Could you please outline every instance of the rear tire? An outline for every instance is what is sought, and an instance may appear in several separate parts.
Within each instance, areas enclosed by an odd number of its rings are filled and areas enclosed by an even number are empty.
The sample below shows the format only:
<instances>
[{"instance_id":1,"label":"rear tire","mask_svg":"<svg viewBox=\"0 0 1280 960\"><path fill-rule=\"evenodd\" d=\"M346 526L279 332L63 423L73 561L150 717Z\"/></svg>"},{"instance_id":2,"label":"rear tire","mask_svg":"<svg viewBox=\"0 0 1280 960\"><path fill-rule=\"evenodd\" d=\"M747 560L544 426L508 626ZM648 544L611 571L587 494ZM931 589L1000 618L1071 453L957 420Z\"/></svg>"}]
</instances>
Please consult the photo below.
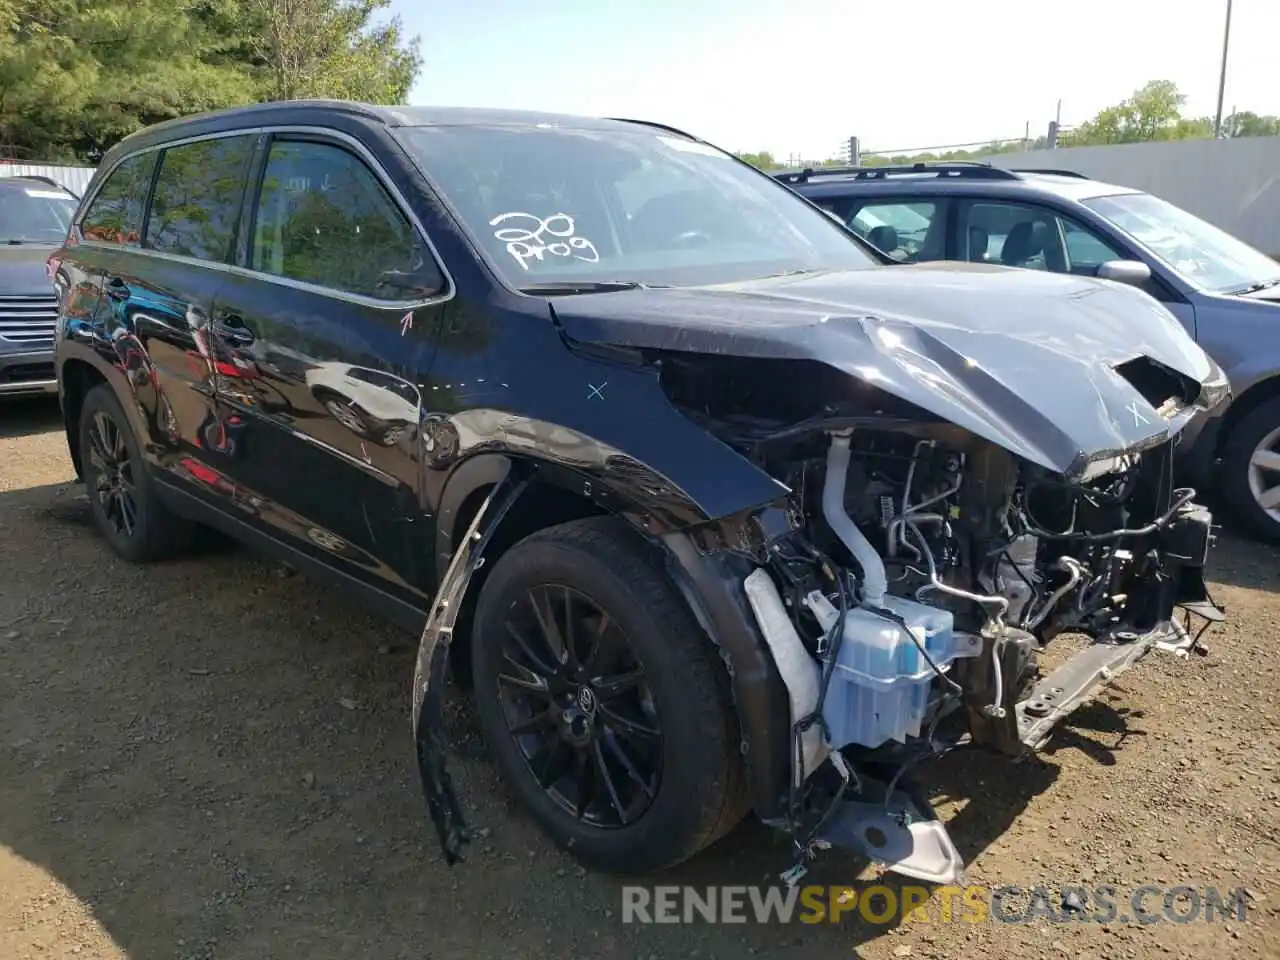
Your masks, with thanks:
<instances>
[{"instance_id":1,"label":"rear tire","mask_svg":"<svg viewBox=\"0 0 1280 960\"><path fill-rule=\"evenodd\" d=\"M1265 541L1280 542L1280 396L1261 404L1233 426L1223 447L1222 468L1222 486L1227 505L1238 521L1245 534ZM1277 499L1270 512L1260 499L1269 491Z\"/></svg>"},{"instance_id":2,"label":"rear tire","mask_svg":"<svg viewBox=\"0 0 1280 960\"><path fill-rule=\"evenodd\" d=\"M483 733L503 778L549 837L590 867L618 873L645 873L669 867L696 854L741 821L746 809L742 764L738 754L736 724L714 651L661 567L625 525L610 518L591 518L548 528L521 541L500 558L480 593L472 638L472 672L475 701ZM577 678L553 642L567 633L577 638ZM538 673L551 678L542 690L530 691ZM617 691L619 677L631 678L624 692ZM581 772L594 761L595 774Z\"/></svg>"},{"instance_id":3,"label":"rear tire","mask_svg":"<svg viewBox=\"0 0 1280 960\"><path fill-rule=\"evenodd\" d=\"M140 446L118 401L109 385L101 384L88 391L81 409L78 430L83 479L96 526L116 554L130 562L141 563L170 558L185 552L193 542L197 528L195 524L172 513L158 498L153 480L141 455Z\"/></svg>"}]
</instances>

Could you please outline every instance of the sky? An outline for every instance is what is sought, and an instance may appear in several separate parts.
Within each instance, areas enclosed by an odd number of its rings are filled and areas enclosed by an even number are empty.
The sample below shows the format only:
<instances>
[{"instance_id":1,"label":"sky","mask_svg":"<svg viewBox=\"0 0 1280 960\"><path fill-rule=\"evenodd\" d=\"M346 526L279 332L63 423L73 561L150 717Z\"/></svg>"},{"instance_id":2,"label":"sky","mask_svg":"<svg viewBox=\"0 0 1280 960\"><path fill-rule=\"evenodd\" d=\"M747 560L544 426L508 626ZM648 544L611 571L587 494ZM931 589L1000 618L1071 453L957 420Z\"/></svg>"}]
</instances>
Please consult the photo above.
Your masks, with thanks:
<instances>
[{"instance_id":1,"label":"sky","mask_svg":"<svg viewBox=\"0 0 1280 960\"><path fill-rule=\"evenodd\" d=\"M835 154L851 135L858 135L863 150L901 150L1022 136L1029 122L1032 136L1043 135L1060 104L1063 125L1080 123L1154 79L1172 79L1187 97L1185 115L1214 115L1227 0L968 0L878 0L471 0L467 3L392 0L409 34L420 36L424 62L409 103L513 108L651 120L668 123L732 151L768 150L777 158L821 159ZM1280 115L1280 0L1234 0L1224 113L1238 109Z\"/></svg>"}]
</instances>

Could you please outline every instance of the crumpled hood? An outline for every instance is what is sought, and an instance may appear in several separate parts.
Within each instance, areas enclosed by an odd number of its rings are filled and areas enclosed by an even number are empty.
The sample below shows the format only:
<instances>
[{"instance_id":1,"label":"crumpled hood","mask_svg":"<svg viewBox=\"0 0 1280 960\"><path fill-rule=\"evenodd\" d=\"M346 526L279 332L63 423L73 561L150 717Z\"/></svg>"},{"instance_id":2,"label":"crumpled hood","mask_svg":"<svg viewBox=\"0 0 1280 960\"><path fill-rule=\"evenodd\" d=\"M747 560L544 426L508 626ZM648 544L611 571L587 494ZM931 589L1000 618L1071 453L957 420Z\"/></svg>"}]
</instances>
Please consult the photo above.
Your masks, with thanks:
<instances>
[{"instance_id":1,"label":"crumpled hood","mask_svg":"<svg viewBox=\"0 0 1280 960\"><path fill-rule=\"evenodd\" d=\"M555 299L552 310L569 338L581 342L720 355L818 360L912 403L1036 463L1067 475L1079 474L1090 461L1157 444L1179 431L1196 411L1216 404L1225 390L1225 377L1165 308L1136 288L1099 280L982 265L928 264L784 277L714 287L647 289ZM1155 409L1163 398L1149 400L1115 367L1140 357L1150 358L1205 387L1196 401L1165 417Z\"/></svg>"}]
</instances>

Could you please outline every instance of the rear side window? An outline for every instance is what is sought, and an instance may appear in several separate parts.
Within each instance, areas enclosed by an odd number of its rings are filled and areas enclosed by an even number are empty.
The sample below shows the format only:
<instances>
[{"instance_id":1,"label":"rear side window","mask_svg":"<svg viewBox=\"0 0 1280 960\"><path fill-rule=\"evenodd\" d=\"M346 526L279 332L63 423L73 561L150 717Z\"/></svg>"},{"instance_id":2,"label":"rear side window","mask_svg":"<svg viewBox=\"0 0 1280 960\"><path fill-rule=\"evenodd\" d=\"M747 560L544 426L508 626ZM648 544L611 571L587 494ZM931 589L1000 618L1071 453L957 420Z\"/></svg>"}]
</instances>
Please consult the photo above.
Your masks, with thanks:
<instances>
[{"instance_id":1,"label":"rear side window","mask_svg":"<svg viewBox=\"0 0 1280 960\"><path fill-rule=\"evenodd\" d=\"M409 222L366 164L351 152L329 143L280 140L271 146L256 211L251 266L256 271L382 300L405 300L434 292L444 285L431 256L419 242Z\"/></svg>"},{"instance_id":2,"label":"rear side window","mask_svg":"<svg viewBox=\"0 0 1280 960\"><path fill-rule=\"evenodd\" d=\"M234 236L248 164L254 141L252 134L194 142L165 149L162 156L147 226L145 246L156 250L206 260L222 262L227 260Z\"/></svg>"},{"instance_id":3,"label":"rear side window","mask_svg":"<svg viewBox=\"0 0 1280 960\"><path fill-rule=\"evenodd\" d=\"M111 172L91 203L81 223L82 232L86 240L136 246L140 243L146 201L156 160L154 151L125 159Z\"/></svg>"}]
</instances>

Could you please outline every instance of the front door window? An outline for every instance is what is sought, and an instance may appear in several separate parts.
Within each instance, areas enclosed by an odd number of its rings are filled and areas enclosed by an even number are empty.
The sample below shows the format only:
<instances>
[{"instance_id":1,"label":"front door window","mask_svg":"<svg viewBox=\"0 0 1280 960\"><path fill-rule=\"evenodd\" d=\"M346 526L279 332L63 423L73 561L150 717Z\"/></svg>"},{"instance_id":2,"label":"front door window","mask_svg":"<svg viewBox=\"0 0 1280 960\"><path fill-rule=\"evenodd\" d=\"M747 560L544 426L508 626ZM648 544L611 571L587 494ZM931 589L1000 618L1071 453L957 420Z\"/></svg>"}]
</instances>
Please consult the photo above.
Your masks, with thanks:
<instances>
[{"instance_id":1,"label":"front door window","mask_svg":"<svg viewBox=\"0 0 1280 960\"><path fill-rule=\"evenodd\" d=\"M1093 230L1074 220L1039 205L986 201L968 203L961 217L961 236L965 245L964 259L994 263L1008 266L1088 276L1095 276L1102 263L1130 258Z\"/></svg>"}]
</instances>

